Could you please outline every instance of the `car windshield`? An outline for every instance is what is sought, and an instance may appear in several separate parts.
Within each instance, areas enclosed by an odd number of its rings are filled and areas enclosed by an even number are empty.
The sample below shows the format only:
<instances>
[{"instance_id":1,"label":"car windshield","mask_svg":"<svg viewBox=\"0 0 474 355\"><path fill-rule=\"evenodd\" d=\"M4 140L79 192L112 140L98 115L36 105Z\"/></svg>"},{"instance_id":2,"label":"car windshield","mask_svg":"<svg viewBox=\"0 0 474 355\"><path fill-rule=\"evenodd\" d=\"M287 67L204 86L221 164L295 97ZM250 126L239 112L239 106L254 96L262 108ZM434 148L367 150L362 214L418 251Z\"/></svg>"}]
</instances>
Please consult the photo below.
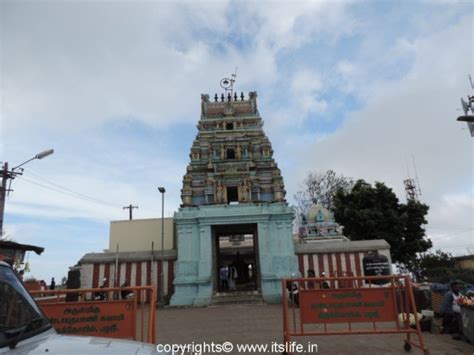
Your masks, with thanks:
<instances>
[{"instance_id":1,"label":"car windshield","mask_svg":"<svg viewBox=\"0 0 474 355\"><path fill-rule=\"evenodd\" d=\"M17 342L22 339L30 337L48 329L51 328L51 324L43 314L17 277L12 269L8 266L0 264L0 348L10 345Z\"/></svg>"}]
</instances>

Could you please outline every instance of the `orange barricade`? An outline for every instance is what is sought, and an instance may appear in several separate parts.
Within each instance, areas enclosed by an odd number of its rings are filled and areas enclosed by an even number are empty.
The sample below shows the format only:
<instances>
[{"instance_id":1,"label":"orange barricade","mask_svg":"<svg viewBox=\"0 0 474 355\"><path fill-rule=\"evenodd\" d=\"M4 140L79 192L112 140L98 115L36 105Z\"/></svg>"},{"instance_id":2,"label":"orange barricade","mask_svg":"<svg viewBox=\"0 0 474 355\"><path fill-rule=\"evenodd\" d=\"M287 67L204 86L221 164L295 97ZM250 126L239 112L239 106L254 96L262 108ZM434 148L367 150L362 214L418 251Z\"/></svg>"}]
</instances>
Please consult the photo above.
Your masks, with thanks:
<instances>
[{"instance_id":1,"label":"orange barricade","mask_svg":"<svg viewBox=\"0 0 474 355\"><path fill-rule=\"evenodd\" d=\"M58 333L117 338L137 340L155 344L155 340L156 288L151 286L120 287L80 289L48 290L47 297L42 297L45 291L30 291L43 312L47 316ZM144 330L146 322L147 331Z\"/></svg>"},{"instance_id":2,"label":"orange barricade","mask_svg":"<svg viewBox=\"0 0 474 355\"><path fill-rule=\"evenodd\" d=\"M412 345L421 349L427 355L429 350L425 347L416 309L411 281L408 276L384 276L352 277L339 277L308 278L286 279L282 280L283 300L283 340L286 345L286 349L291 349L290 342L292 337L328 335L375 334L407 334L404 343L404 349L409 352ZM298 293L288 296L288 290L295 289L297 284ZM419 341L415 343L411 339L412 334L417 336ZM415 324L410 326L410 314ZM323 283L330 286L322 287Z\"/></svg>"}]
</instances>

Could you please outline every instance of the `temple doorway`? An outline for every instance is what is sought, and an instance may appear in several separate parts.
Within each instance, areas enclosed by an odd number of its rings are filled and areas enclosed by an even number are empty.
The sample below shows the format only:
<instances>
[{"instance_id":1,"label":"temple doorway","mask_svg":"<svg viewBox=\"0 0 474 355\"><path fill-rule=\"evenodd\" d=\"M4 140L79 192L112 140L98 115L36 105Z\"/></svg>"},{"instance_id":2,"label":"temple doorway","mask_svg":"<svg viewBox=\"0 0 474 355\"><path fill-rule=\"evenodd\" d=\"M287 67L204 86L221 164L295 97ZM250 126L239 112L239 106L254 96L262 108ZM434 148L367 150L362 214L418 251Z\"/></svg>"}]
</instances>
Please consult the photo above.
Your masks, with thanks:
<instances>
[{"instance_id":1,"label":"temple doorway","mask_svg":"<svg viewBox=\"0 0 474 355\"><path fill-rule=\"evenodd\" d=\"M214 240L213 257L214 292L256 291L260 291L260 282L258 256L257 224L241 224L237 225L227 225L213 226L213 236ZM224 275L228 275L226 282Z\"/></svg>"}]
</instances>

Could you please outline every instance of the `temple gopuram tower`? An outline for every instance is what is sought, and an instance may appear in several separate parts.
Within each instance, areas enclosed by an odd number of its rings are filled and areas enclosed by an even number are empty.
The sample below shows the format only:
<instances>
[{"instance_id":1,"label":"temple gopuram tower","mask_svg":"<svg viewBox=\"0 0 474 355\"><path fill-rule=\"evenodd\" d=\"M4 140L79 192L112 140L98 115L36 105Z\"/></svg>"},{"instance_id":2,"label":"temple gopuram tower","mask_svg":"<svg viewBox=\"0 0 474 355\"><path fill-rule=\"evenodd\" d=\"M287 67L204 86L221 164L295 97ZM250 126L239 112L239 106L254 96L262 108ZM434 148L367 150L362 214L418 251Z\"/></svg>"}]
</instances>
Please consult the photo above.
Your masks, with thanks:
<instances>
[{"instance_id":1,"label":"temple gopuram tower","mask_svg":"<svg viewBox=\"0 0 474 355\"><path fill-rule=\"evenodd\" d=\"M233 292L260 295L265 302L273 303L281 300L281 279L298 273L297 263L292 237L293 211L286 202L283 178L274 157L271 144L263 130L263 123L257 108L257 92L250 92L248 97L233 92L232 87L223 94L212 97L201 95L201 117L197 125L198 133L191 147L190 161L183 179L183 187L181 191L182 204L175 217L178 252L176 274L174 282L175 292L171 300L171 305L208 305L221 296ZM224 281L226 272L229 280Z\"/></svg>"}]
</instances>

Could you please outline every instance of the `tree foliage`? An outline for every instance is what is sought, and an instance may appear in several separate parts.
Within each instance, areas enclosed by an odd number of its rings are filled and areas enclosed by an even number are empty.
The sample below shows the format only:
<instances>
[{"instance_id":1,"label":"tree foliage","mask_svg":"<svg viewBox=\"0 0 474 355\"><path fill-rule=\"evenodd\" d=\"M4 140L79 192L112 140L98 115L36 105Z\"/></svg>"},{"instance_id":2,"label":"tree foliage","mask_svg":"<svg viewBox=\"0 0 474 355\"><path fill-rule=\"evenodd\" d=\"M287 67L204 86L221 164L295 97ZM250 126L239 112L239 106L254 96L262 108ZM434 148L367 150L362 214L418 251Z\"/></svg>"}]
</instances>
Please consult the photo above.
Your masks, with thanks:
<instances>
[{"instance_id":1,"label":"tree foliage","mask_svg":"<svg viewBox=\"0 0 474 355\"><path fill-rule=\"evenodd\" d=\"M332 210L333 206L333 200L335 195L338 190L348 191L353 185L353 179L342 175L337 175L333 170L329 170L324 173L309 173L302 185L301 189L293 196L297 203L298 212L301 214L306 214L309 208L314 204L319 204L328 209L328 210Z\"/></svg>"},{"instance_id":2,"label":"tree foliage","mask_svg":"<svg viewBox=\"0 0 474 355\"><path fill-rule=\"evenodd\" d=\"M394 262L406 265L409 269L413 267L418 253L427 251L432 245L431 241L425 236L425 231L423 227L427 222L425 218L429 208L426 204L411 200L404 204L400 204L398 199L392 190L381 182L376 182L374 187L363 180L358 180L350 191L339 189L335 195L333 209L335 220L344 227L344 235L354 240L384 239L390 244L392 257Z\"/></svg>"},{"instance_id":3,"label":"tree foliage","mask_svg":"<svg viewBox=\"0 0 474 355\"><path fill-rule=\"evenodd\" d=\"M441 283L447 283L455 279L459 279L469 283L474 283L474 271L463 269L457 266L456 265L455 258L449 253L444 252L437 249L435 253L426 253L420 254L410 269L417 281L425 281Z\"/></svg>"},{"instance_id":4,"label":"tree foliage","mask_svg":"<svg viewBox=\"0 0 474 355\"><path fill-rule=\"evenodd\" d=\"M419 259L419 267L425 272L432 269L442 267L447 268L451 268L455 266L455 260L451 253L447 253L442 251L438 249L434 253L430 253L422 254Z\"/></svg>"}]
</instances>

